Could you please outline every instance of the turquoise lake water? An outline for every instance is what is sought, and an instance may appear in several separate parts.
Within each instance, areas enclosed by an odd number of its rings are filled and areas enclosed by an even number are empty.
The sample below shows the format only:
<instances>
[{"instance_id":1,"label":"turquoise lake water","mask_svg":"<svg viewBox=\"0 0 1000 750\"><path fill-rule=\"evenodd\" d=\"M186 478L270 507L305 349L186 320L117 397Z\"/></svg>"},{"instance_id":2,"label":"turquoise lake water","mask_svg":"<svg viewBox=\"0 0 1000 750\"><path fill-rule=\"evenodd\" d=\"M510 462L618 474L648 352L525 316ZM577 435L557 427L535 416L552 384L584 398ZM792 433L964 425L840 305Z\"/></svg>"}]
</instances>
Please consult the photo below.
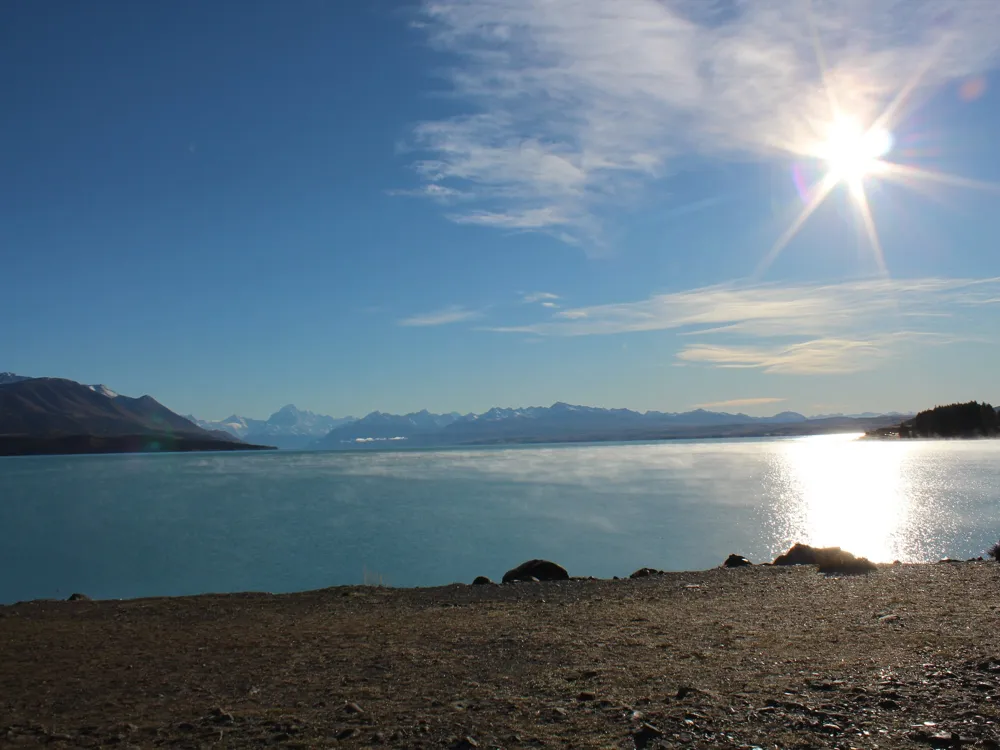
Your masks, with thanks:
<instances>
[{"instance_id":1,"label":"turquoise lake water","mask_svg":"<svg viewBox=\"0 0 1000 750\"><path fill-rule=\"evenodd\" d=\"M625 576L641 566L680 570L714 567L733 551L764 562L796 541L837 545L879 561L914 561L977 556L1000 537L1000 441L859 442L842 435L788 440L677 442L358 453L283 452L0 458L0 603L83 592L98 599L248 590L283 592L379 580L395 587L440 585L486 575L498 580L507 569L533 556L554 559L575 575Z\"/></svg>"}]
</instances>

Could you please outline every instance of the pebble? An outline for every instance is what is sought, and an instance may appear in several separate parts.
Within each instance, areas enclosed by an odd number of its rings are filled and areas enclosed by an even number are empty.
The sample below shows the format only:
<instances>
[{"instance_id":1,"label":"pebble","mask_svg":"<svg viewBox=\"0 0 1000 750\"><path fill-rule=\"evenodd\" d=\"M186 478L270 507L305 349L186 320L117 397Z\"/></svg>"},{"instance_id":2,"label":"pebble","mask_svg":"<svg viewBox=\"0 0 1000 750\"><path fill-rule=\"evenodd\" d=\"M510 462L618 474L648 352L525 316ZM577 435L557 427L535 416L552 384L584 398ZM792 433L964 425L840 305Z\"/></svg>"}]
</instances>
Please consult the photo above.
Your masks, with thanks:
<instances>
[{"instance_id":1,"label":"pebble","mask_svg":"<svg viewBox=\"0 0 1000 750\"><path fill-rule=\"evenodd\" d=\"M234 723L235 719L231 713L227 712L220 708L217 707L211 710L212 721L217 724L229 724Z\"/></svg>"},{"instance_id":2,"label":"pebble","mask_svg":"<svg viewBox=\"0 0 1000 750\"><path fill-rule=\"evenodd\" d=\"M577 696L577 700L583 702L588 701L592 701L596 699L596 693L589 691L582 691Z\"/></svg>"},{"instance_id":3,"label":"pebble","mask_svg":"<svg viewBox=\"0 0 1000 750\"><path fill-rule=\"evenodd\" d=\"M649 743L663 737L663 732L653 725L648 723L645 723L633 733L633 738L637 750L642 750Z\"/></svg>"},{"instance_id":4,"label":"pebble","mask_svg":"<svg viewBox=\"0 0 1000 750\"><path fill-rule=\"evenodd\" d=\"M364 713L363 709L356 703L352 702L345 703L344 710L345 712L351 714L360 714Z\"/></svg>"}]
</instances>

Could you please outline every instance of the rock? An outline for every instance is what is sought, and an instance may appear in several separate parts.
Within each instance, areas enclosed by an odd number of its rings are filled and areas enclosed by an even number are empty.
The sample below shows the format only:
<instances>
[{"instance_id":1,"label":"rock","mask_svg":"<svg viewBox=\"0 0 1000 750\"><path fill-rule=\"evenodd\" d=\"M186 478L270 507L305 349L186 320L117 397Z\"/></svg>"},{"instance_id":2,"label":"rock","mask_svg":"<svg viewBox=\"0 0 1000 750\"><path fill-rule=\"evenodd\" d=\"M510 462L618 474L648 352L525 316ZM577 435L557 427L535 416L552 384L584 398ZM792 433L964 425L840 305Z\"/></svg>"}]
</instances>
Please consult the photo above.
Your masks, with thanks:
<instances>
[{"instance_id":1,"label":"rock","mask_svg":"<svg viewBox=\"0 0 1000 750\"><path fill-rule=\"evenodd\" d=\"M854 556L846 552L842 552L841 555L819 562L818 572L822 574L865 575L877 571L877 566L867 558Z\"/></svg>"},{"instance_id":2,"label":"rock","mask_svg":"<svg viewBox=\"0 0 1000 750\"><path fill-rule=\"evenodd\" d=\"M360 714L364 713L363 709L356 703L352 702L349 702L344 705L343 709L345 713L354 714Z\"/></svg>"},{"instance_id":3,"label":"rock","mask_svg":"<svg viewBox=\"0 0 1000 750\"><path fill-rule=\"evenodd\" d=\"M80 593L73 593L68 597L67 601L92 601L91 597L87 596L86 594Z\"/></svg>"},{"instance_id":4,"label":"rock","mask_svg":"<svg viewBox=\"0 0 1000 750\"><path fill-rule=\"evenodd\" d=\"M634 579L658 575L662 572L655 569L646 567L641 569L637 570L630 575L630 578Z\"/></svg>"},{"instance_id":5,"label":"rock","mask_svg":"<svg viewBox=\"0 0 1000 750\"><path fill-rule=\"evenodd\" d=\"M231 713L227 712L217 706L211 712L212 721L217 724L231 724L235 721L234 717Z\"/></svg>"},{"instance_id":6,"label":"rock","mask_svg":"<svg viewBox=\"0 0 1000 750\"><path fill-rule=\"evenodd\" d=\"M777 566L798 565L818 565L820 573L831 574L837 573L844 574L866 574L877 569L874 563L865 558L859 558L837 547L816 548L809 545L796 543L785 553L774 559L773 564Z\"/></svg>"},{"instance_id":7,"label":"rock","mask_svg":"<svg viewBox=\"0 0 1000 750\"><path fill-rule=\"evenodd\" d=\"M472 585L488 585L493 584L493 581L489 578L485 576L477 576L472 583Z\"/></svg>"},{"instance_id":8,"label":"rock","mask_svg":"<svg viewBox=\"0 0 1000 750\"><path fill-rule=\"evenodd\" d=\"M734 554L730 554L722 565L726 568L733 568L751 566L752 564L748 559L740 555Z\"/></svg>"},{"instance_id":9,"label":"rock","mask_svg":"<svg viewBox=\"0 0 1000 750\"><path fill-rule=\"evenodd\" d=\"M511 581L527 581L533 578L539 581L568 580L569 576L567 571L561 566L551 561L536 559L525 562L505 573L502 580L505 584Z\"/></svg>"},{"instance_id":10,"label":"rock","mask_svg":"<svg viewBox=\"0 0 1000 750\"><path fill-rule=\"evenodd\" d=\"M596 699L596 693L589 691L582 691L577 696L577 701L583 702L592 701Z\"/></svg>"},{"instance_id":11,"label":"rock","mask_svg":"<svg viewBox=\"0 0 1000 750\"><path fill-rule=\"evenodd\" d=\"M964 561L960 560L946 557L937 561L941 564L949 564L960 563Z\"/></svg>"},{"instance_id":12,"label":"rock","mask_svg":"<svg viewBox=\"0 0 1000 750\"><path fill-rule=\"evenodd\" d=\"M451 750L472 750L479 747L479 744L473 737L467 736L460 739L451 745Z\"/></svg>"},{"instance_id":13,"label":"rock","mask_svg":"<svg viewBox=\"0 0 1000 750\"><path fill-rule=\"evenodd\" d=\"M351 739L360 735L360 730L356 728L346 728L336 734L336 740L342 740Z\"/></svg>"},{"instance_id":14,"label":"rock","mask_svg":"<svg viewBox=\"0 0 1000 750\"><path fill-rule=\"evenodd\" d=\"M642 750L651 742L663 737L663 732L653 725L648 723L643 723L633 734L633 739L637 750Z\"/></svg>"}]
</instances>

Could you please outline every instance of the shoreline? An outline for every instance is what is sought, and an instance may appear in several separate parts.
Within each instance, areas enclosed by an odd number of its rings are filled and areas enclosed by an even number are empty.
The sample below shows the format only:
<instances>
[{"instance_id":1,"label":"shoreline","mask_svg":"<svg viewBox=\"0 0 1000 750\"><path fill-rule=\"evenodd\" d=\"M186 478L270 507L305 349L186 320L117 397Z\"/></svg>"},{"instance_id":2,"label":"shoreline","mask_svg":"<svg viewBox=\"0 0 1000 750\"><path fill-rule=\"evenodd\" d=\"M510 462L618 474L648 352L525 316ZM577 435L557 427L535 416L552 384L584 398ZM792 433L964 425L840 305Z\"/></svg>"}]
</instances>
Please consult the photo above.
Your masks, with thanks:
<instances>
[{"instance_id":1,"label":"shoreline","mask_svg":"<svg viewBox=\"0 0 1000 750\"><path fill-rule=\"evenodd\" d=\"M400 589L355 585L288 594L244 593L95 601L36 601L0 607L0 740L12 747L186 746L259 747L646 747L958 747L1000 748L999 563L988 562L885 564L867 576L823 576L812 566L768 566L665 573L647 577Z\"/></svg>"},{"instance_id":2,"label":"shoreline","mask_svg":"<svg viewBox=\"0 0 1000 750\"><path fill-rule=\"evenodd\" d=\"M612 584L647 578L654 579L670 576L695 576L718 570L731 570L742 569L721 564L715 567L702 569L668 570L645 567L621 576L602 577L573 575L562 581L532 581L514 580L507 582L495 581L485 576L475 576L468 581L453 580L447 583L411 586L398 586L383 582L377 573L371 572L379 578L378 582L339 583L328 586L287 591L272 591L253 589L242 589L230 591L201 591L194 593L168 594L154 594L118 597L93 597L83 590L73 592L67 597L45 596L6 602L0 600L0 610L25 605L56 604L81 600L92 602L132 602L195 599L203 597L289 597L309 595L338 590L368 589L419 594L464 587L478 587L476 578L484 578L490 587L501 587L546 583L570 584L581 583L601 583ZM996 562L985 552L977 557L964 559L946 558L933 561L900 561L871 563L865 558L858 558L873 567L871 574L899 567L954 565L981 563L995 564L1000 571L1000 561ZM747 562L749 568L784 568L807 567L826 577L865 575L864 571L823 571L814 563ZM857 559L849 553L845 557Z\"/></svg>"}]
</instances>

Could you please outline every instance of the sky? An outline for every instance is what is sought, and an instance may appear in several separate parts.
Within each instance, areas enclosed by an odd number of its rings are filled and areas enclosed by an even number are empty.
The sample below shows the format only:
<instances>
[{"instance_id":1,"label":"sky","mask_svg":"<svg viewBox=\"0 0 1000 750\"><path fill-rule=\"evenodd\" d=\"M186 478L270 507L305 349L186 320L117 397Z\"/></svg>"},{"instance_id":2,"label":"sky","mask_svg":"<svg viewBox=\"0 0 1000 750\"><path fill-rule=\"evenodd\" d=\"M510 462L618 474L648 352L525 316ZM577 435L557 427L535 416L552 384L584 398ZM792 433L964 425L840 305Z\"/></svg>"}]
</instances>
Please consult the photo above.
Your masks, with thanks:
<instances>
[{"instance_id":1,"label":"sky","mask_svg":"<svg viewBox=\"0 0 1000 750\"><path fill-rule=\"evenodd\" d=\"M979 0L458 0L340 2L55 0L0 5L0 370L104 384L128 395L150 394L176 411L204 418L265 417L286 403L335 416L418 410L480 412L492 407L571 403L675 412L700 407L754 414L906 411L958 400L1000 400L1000 143L1000 2Z\"/></svg>"}]
</instances>

